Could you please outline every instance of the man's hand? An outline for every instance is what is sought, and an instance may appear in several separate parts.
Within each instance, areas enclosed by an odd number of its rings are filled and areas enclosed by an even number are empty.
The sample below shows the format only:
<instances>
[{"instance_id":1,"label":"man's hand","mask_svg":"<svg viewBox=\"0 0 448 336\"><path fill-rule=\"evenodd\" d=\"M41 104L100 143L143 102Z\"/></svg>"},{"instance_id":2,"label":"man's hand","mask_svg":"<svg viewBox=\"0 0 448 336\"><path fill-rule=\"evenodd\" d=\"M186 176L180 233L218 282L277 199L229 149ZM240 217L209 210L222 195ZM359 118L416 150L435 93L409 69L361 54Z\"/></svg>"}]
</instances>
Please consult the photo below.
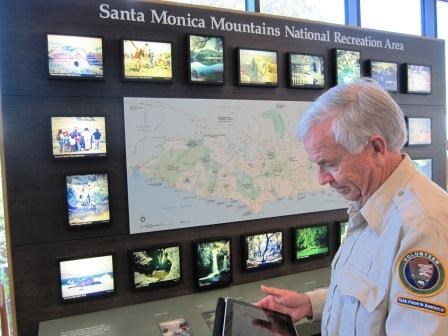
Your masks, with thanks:
<instances>
[{"instance_id":1,"label":"man's hand","mask_svg":"<svg viewBox=\"0 0 448 336\"><path fill-rule=\"evenodd\" d=\"M309 297L305 294L300 293L288 290L280 289L263 285L262 284L261 291L268 295L256 303L257 306L274 310L290 315L295 323L296 322L305 317L311 318L313 314L311 303Z\"/></svg>"}]
</instances>

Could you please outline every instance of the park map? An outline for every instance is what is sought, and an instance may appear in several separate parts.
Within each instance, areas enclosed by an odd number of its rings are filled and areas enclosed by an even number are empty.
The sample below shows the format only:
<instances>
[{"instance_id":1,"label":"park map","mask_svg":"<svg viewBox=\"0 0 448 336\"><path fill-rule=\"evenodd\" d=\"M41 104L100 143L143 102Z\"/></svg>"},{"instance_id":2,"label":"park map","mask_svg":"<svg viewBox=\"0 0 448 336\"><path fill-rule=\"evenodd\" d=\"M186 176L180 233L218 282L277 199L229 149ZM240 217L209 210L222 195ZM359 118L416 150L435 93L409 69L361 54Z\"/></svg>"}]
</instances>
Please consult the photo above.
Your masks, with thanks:
<instances>
[{"instance_id":1,"label":"park map","mask_svg":"<svg viewBox=\"0 0 448 336\"><path fill-rule=\"evenodd\" d=\"M310 103L293 101L269 101L155 98L124 98L124 110L130 233L138 233L249 220L344 208L347 203L329 187L318 185L316 166L308 161L303 146L296 138L296 128L299 119Z\"/></svg>"}]
</instances>

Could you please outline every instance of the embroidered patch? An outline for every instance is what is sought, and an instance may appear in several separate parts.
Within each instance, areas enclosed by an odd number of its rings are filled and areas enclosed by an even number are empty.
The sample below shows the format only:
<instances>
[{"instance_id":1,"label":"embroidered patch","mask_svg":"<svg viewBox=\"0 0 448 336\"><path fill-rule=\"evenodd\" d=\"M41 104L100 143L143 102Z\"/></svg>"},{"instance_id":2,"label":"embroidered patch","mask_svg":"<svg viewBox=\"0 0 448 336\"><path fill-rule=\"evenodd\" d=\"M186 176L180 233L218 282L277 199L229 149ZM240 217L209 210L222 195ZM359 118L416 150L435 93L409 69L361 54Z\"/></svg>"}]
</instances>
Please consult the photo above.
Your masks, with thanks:
<instances>
[{"instance_id":1,"label":"embroidered patch","mask_svg":"<svg viewBox=\"0 0 448 336\"><path fill-rule=\"evenodd\" d=\"M411 293L418 296L432 296L438 293L445 286L445 271L443 266L439 259L430 253L422 250L414 250L403 255L398 266L399 277L406 290Z\"/></svg>"},{"instance_id":2,"label":"embroidered patch","mask_svg":"<svg viewBox=\"0 0 448 336\"><path fill-rule=\"evenodd\" d=\"M429 302L422 301L404 297L397 297L397 303L403 306L407 306L407 307L424 311L444 316L447 314L447 309L445 306Z\"/></svg>"}]
</instances>

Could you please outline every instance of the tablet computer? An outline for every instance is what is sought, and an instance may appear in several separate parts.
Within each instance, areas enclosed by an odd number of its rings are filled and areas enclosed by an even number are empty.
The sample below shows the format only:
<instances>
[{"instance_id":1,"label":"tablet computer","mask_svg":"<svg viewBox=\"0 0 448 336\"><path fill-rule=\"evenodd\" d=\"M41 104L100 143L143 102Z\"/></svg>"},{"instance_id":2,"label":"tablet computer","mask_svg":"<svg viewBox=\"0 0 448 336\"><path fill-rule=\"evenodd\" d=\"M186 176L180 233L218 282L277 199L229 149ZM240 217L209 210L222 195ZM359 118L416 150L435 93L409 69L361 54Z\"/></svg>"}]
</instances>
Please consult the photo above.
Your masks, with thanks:
<instances>
[{"instance_id":1,"label":"tablet computer","mask_svg":"<svg viewBox=\"0 0 448 336\"><path fill-rule=\"evenodd\" d=\"M244 302L230 298L227 298L223 300L224 302L224 311L222 331L222 336L252 335L263 336L297 336L297 334L292 319L289 315L268 309L263 308Z\"/></svg>"}]
</instances>

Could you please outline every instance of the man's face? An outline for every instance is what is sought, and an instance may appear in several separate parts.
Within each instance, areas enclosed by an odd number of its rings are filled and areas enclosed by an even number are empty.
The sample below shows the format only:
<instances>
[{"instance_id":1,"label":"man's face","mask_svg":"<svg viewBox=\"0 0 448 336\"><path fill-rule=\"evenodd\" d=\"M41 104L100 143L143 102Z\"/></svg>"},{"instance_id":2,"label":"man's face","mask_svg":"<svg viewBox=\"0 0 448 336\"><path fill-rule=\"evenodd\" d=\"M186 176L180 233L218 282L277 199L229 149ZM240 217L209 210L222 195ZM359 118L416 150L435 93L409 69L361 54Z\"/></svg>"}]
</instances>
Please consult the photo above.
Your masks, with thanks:
<instances>
[{"instance_id":1,"label":"man's face","mask_svg":"<svg viewBox=\"0 0 448 336\"><path fill-rule=\"evenodd\" d=\"M336 143L330 130L331 122L329 121L318 125L311 129L303 143L310 161L317 163L318 167L318 176L319 184L323 185L328 184L346 199L364 204L367 199L370 195L370 190L373 186L372 181L375 178L376 166L372 156L367 148L356 154L352 154Z\"/></svg>"}]
</instances>

